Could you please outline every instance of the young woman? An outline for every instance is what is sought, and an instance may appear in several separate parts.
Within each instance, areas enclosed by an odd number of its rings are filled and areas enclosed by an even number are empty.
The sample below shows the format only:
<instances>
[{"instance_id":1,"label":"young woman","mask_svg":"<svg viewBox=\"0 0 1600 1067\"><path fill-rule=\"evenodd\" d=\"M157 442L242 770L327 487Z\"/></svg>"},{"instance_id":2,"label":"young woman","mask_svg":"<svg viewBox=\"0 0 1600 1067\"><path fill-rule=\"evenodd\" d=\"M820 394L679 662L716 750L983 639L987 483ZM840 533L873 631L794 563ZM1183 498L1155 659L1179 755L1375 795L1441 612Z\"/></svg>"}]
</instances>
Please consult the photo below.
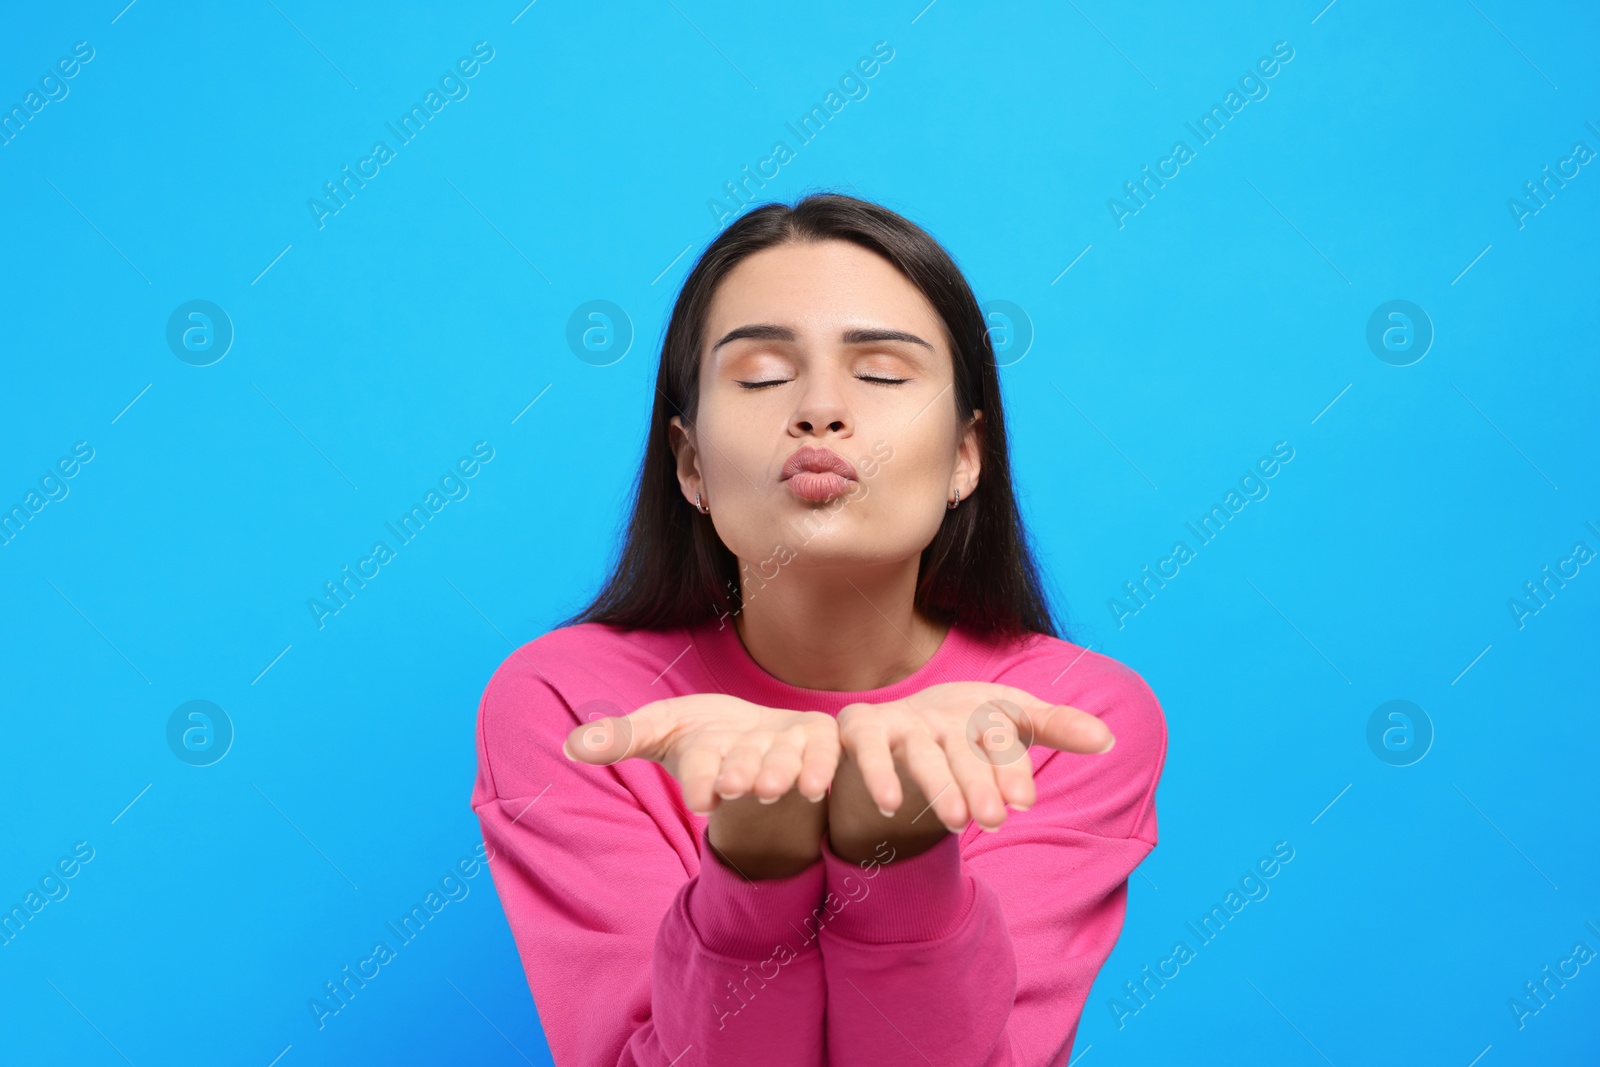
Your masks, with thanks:
<instances>
[{"instance_id":1,"label":"young woman","mask_svg":"<svg viewBox=\"0 0 1600 1067\"><path fill-rule=\"evenodd\" d=\"M922 229L887 209L849 196L817 195L748 211L710 244L682 287L665 336L640 483L618 566L587 610L507 657L485 688L478 721L479 770L471 802L492 852L491 867L556 1064L564 1066L1064 1065L1089 988L1122 929L1128 875L1157 843L1154 795L1165 757L1166 725L1156 697L1133 669L1057 637L1014 500L996 367L979 304L949 255Z\"/></svg>"}]
</instances>

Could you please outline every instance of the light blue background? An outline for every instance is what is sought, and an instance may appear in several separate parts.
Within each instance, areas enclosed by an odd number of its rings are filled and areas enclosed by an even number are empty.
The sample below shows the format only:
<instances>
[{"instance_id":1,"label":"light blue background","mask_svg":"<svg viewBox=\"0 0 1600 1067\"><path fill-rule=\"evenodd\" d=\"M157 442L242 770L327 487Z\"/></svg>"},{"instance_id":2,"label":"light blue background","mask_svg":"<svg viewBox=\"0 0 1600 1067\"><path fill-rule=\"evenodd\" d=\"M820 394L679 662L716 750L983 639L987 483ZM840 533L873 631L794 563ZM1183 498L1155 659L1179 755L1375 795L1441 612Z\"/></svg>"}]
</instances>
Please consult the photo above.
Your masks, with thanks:
<instances>
[{"instance_id":1,"label":"light blue background","mask_svg":"<svg viewBox=\"0 0 1600 1067\"><path fill-rule=\"evenodd\" d=\"M1085 1007L1075 1052L1086 1066L1164 1062L1535 1064L1591 1063L1600 1044L1600 964L1591 963L1519 1031L1507 1002L1581 940L1600 951L1595 705L1600 566L1589 564L1520 629L1507 602L1581 540L1600 551L1595 441L1597 165L1590 163L1520 228L1507 202L1581 140L1600 151L1595 15L1581 4L1472 2L1176 5L910 3L763 8L701 0L411 5L115 1L12 8L0 39L0 102L9 110L81 39L96 55L0 154L5 226L0 502L8 510L79 440L96 454L0 554L4 699L0 904L15 904L79 840L96 856L0 954L1 1061L92 1064L542 1063L548 1056L509 930L485 872L320 1032L306 1004L479 843L470 793L477 700L497 663L581 605L600 581L641 453L660 334L678 284L719 226L708 203L782 138L797 152L761 197L854 191L910 216L948 245L982 300L1018 304L1035 330L1031 349L1002 370L1020 492L1054 593L1076 640L1137 668L1162 700L1170 731L1157 849L1130 881L1128 922ZM320 631L306 604L480 440L496 450L469 487ZM319 231L306 204L480 40L495 52L456 100ZM1110 1001L1281 840L1297 850L1271 887L1119 1030ZM1120 629L1107 605L1281 440L1296 450L1269 488ZM1106 202L1157 160L1279 40L1295 57L1121 230ZM174 708L198 698L225 708L237 734L222 761L199 769L174 758L164 731ZM224 307L237 334L225 359L204 368L179 361L164 341L169 315L192 298ZM1424 708L1437 736L1420 763L1388 766L1366 744L1368 716L1395 698ZM1420 363L1392 367L1366 345L1368 316L1392 298L1423 307L1436 335ZM568 315L592 298L624 307L636 336L624 359L598 368L567 347ZM808 146L786 130L881 40L895 56Z\"/></svg>"}]
</instances>

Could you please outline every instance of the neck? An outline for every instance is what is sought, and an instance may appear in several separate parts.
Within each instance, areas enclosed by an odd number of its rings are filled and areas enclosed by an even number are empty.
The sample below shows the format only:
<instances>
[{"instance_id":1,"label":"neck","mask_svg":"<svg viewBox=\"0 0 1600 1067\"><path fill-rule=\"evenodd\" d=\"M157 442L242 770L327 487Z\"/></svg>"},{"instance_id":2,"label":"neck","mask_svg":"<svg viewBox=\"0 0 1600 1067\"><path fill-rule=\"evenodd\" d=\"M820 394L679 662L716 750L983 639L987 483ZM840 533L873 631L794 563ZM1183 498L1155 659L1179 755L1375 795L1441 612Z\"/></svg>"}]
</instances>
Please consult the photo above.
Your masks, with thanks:
<instances>
[{"instance_id":1,"label":"neck","mask_svg":"<svg viewBox=\"0 0 1600 1067\"><path fill-rule=\"evenodd\" d=\"M734 619L735 630L753 660L771 675L793 686L830 691L862 691L890 685L913 674L938 650L949 628L926 617L913 606L919 558L876 567L790 571L766 582L754 571L741 567L741 601L743 608Z\"/></svg>"}]
</instances>

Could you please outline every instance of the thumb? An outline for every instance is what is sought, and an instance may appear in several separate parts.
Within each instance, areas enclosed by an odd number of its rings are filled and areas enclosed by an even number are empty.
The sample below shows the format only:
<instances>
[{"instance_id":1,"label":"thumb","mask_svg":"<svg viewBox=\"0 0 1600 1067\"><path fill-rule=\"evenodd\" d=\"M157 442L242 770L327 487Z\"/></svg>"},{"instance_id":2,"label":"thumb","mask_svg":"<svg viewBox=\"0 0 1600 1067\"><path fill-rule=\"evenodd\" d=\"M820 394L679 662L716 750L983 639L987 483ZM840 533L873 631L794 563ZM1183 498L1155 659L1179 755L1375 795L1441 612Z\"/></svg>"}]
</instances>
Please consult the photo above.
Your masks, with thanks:
<instances>
[{"instance_id":1,"label":"thumb","mask_svg":"<svg viewBox=\"0 0 1600 1067\"><path fill-rule=\"evenodd\" d=\"M1091 754L1108 752L1115 745L1115 738L1111 731L1098 717L1070 705L1051 704L1047 701L1036 699L1025 707L1025 712L1034 727L1034 743L1060 751Z\"/></svg>"},{"instance_id":2,"label":"thumb","mask_svg":"<svg viewBox=\"0 0 1600 1067\"><path fill-rule=\"evenodd\" d=\"M658 754L654 751L661 726L658 702L645 705L631 714L621 715L605 715L595 711L588 712L588 720L571 730L563 742L562 753L568 760L593 765L610 765L629 758L656 759Z\"/></svg>"}]
</instances>

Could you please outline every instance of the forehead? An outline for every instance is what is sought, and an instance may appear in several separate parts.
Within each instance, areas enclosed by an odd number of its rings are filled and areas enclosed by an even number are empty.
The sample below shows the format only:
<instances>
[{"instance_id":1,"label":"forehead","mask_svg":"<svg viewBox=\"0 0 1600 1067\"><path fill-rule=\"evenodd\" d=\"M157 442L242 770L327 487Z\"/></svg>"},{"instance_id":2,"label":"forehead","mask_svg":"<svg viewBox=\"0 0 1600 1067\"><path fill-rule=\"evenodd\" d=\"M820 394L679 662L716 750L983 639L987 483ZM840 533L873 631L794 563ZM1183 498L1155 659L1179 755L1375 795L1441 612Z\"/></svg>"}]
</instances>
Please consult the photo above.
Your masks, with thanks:
<instances>
[{"instance_id":1,"label":"forehead","mask_svg":"<svg viewBox=\"0 0 1600 1067\"><path fill-rule=\"evenodd\" d=\"M907 329L943 349L942 322L930 302L896 267L878 254L847 241L827 240L818 242L786 243L749 255L728 273L719 285L707 314L707 345L731 329L753 323L772 323L790 326L802 334L836 335L846 326L869 325Z\"/></svg>"}]
</instances>

